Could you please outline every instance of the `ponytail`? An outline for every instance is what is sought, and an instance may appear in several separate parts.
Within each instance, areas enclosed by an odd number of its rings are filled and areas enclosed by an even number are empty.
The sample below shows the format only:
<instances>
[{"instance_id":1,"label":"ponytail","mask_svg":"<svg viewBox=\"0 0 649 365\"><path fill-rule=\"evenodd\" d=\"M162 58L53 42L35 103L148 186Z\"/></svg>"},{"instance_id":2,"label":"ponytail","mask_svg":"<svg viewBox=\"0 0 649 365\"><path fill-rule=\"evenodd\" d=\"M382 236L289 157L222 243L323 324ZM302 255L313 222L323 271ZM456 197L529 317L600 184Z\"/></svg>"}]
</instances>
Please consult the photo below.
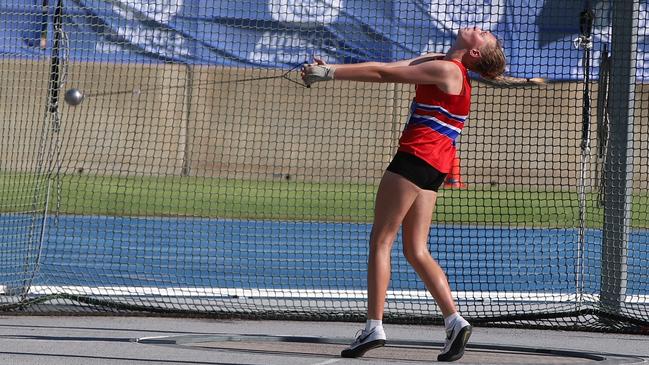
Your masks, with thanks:
<instances>
[{"instance_id":1,"label":"ponytail","mask_svg":"<svg viewBox=\"0 0 649 365\"><path fill-rule=\"evenodd\" d=\"M489 85L499 87L514 87L535 86L539 86L547 84L546 79L540 78L519 78L501 75L494 77L489 77L481 76L478 80L483 82Z\"/></svg>"},{"instance_id":2,"label":"ponytail","mask_svg":"<svg viewBox=\"0 0 649 365\"><path fill-rule=\"evenodd\" d=\"M491 46L483 47L480 59L473 65L472 70L480 75L479 80L493 86L504 87L535 86L543 85L547 83L545 79L541 78L519 78L504 76L506 65L506 58L501 40L496 37L496 44Z\"/></svg>"}]
</instances>

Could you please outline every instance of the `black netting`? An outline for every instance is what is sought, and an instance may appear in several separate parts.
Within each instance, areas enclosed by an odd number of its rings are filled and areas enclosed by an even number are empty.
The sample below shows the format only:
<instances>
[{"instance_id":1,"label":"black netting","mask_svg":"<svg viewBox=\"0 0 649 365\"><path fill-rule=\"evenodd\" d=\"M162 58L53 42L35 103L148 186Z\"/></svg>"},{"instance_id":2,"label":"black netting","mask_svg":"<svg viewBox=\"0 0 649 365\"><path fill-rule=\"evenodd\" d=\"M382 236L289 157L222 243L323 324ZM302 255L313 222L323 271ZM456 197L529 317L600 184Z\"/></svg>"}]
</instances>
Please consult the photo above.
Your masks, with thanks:
<instances>
[{"instance_id":1,"label":"black netting","mask_svg":"<svg viewBox=\"0 0 649 365\"><path fill-rule=\"evenodd\" d=\"M240 1L174 0L4 0L0 5L0 256L0 309L17 312L134 311L229 317L358 320L364 319L368 241L377 183L395 151L414 93L413 86L336 81L304 88L297 68L317 54L332 63L387 62L447 50L460 27L477 25L499 36L508 58L507 75L520 78L545 77L546 85L506 87L489 83L474 75L472 112L458 144L457 160L440 193L430 236L430 251L447 273L461 312L478 324L646 332L649 325L649 157L648 134L647 1L625 11L625 2L589 1L248 0ZM386 315L392 321L415 323L440 321L439 309L402 255L399 241L394 248ZM594 20L590 35L580 22L582 11L590 6Z\"/></svg>"}]
</instances>

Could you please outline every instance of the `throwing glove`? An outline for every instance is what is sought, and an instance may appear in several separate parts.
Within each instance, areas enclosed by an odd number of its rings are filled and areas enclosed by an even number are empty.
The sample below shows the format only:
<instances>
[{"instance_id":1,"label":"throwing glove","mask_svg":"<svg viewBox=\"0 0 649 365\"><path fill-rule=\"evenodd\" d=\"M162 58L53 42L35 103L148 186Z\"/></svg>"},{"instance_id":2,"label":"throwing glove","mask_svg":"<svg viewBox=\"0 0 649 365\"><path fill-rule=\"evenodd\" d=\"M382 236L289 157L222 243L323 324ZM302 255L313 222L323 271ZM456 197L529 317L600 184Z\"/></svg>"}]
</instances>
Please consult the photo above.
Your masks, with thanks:
<instances>
[{"instance_id":1,"label":"throwing glove","mask_svg":"<svg viewBox=\"0 0 649 365\"><path fill-rule=\"evenodd\" d=\"M306 85L309 86L314 83L317 82L332 80L334 79L335 67L331 65L319 65L306 65L304 68L304 74L303 79Z\"/></svg>"}]
</instances>

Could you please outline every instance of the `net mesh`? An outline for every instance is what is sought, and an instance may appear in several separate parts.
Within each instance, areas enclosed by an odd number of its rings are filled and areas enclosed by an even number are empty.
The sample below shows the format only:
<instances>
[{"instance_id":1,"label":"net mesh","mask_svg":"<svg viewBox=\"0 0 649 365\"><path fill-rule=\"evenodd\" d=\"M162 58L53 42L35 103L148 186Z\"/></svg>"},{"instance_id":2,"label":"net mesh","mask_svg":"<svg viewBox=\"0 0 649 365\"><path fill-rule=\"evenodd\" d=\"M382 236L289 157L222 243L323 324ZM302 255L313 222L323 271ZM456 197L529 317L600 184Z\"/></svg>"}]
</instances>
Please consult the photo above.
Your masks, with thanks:
<instances>
[{"instance_id":1,"label":"net mesh","mask_svg":"<svg viewBox=\"0 0 649 365\"><path fill-rule=\"evenodd\" d=\"M456 164L440 192L429 240L431 253L445 270L462 314L477 323L515 326L646 332L649 327L649 275L648 112L645 26L647 2L634 11L633 80L629 141L610 139L609 87L619 73L608 61L616 15L612 0L594 4L590 78L583 71L585 48L572 46L580 34L579 13L588 2L464 1L360 1L322 0L212 1L188 0L126 1L11 0L0 3L0 202L0 309L6 312L144 312L231 317L364 320L368 242L378 181L395 152L414 92L413 86L336 81L305 88L295 67L317 54L332 62L391 61L449 49L459 26L477 25L498 35L506 48L511 76L548 78L549 84L536 87L502 87L473 79L472 113L460 140ZM422 323L441 321L439 308L402 255L399 236L393 250L391 283L386 304L386 319L397 322ZM611 144L626 154L624 175L605 160ZM76 107L63 101L64 91L79 89L85 97ZM625 201L622 211L605 207L620 195ZM586 96L594 101L585 121L583 108ZM605 216L622 217L617 225L605 220Z\"/></svg>"}]
</instances>

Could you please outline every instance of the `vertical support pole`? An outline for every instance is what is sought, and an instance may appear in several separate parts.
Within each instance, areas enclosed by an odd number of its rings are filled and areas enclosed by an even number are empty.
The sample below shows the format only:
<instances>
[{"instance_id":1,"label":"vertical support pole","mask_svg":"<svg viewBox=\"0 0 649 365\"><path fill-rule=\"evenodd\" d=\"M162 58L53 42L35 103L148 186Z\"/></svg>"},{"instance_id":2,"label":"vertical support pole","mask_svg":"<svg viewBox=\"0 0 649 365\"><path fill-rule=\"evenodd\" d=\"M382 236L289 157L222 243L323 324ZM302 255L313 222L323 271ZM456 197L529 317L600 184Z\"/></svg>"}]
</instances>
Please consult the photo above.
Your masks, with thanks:
<instances>
[{"instance_id":1,"label":"vertical support pole","mask_svg":"<svg viewBox=\"0 0 649 365\"><path fill-rule=\"evenodd\" d=\"M184 99L185 111L183 118L182 137L182 161L181 176L189 176L191 169L191 135L190 137L191 130L192 102L194 83L194 74L193 65L189 64L186 64L185 101Z\"/></svg>"},{"instance_id":2,"label":"vertical support pole","mask_svg":"<svg viewBox=\"0 0 649 365\"><path fill-rule=\"evenodd\" d=\"M586 220L587 202L586 185L590 156L590 115L591 111L590 76L592 40L591 38L594 16L589 2L587 7L580 15L580 36L576 41L580 47L584 50L583 62L584 78L584 85L582 111L582 132L580 148L581 150L581 159L579 173L578 193L579 197L579 236L576 259L575 272L575 281L576 293L578 300L578 305L582 303L583 287L583 260L586 242L586 232L587 224Z\"/></svg>"},{"instance_id":3,"label":"vertical support pole","mask_svg":"<svg viewBox=\"0 0 649 365\"><path fill-rule=\"evenodd\" d=\"M606 163L604 167L604 217L601 270L600 305L605 313L620 314L627 287L627 248L631 218L633 161L633 119L636 66L636 54L639 0L616 0L611 2L613 7L612 32L612 54L610 92L610 137Z\"/></svg>"},{"instance_id":4,"label":"vertical support pole","mask_svg":"<svg viewBox=\"0 0 649 365\"><path fill-rule=\"evenodd\" d=\"M59 113L60 91L62 80L64 51L63 16L63 0L57 0L53 21L54 39L50 60L50 77L48 85L47 106L43 121L42 133L37 154L37 163L35 175L46 178L44 192L39 182L35 184L32 206L33 213L30 231L30 251L25 257L23 270L28 276L23 281L23 286L20 296L22 301L27 299L32 284L39 270L46 230L50 204L54 158L58 158L60 123ZM52 141L51 135L56 135L56 140ZM39 201L40 196L44 196L44 202Z\"/></svg>"}]
</instances>

